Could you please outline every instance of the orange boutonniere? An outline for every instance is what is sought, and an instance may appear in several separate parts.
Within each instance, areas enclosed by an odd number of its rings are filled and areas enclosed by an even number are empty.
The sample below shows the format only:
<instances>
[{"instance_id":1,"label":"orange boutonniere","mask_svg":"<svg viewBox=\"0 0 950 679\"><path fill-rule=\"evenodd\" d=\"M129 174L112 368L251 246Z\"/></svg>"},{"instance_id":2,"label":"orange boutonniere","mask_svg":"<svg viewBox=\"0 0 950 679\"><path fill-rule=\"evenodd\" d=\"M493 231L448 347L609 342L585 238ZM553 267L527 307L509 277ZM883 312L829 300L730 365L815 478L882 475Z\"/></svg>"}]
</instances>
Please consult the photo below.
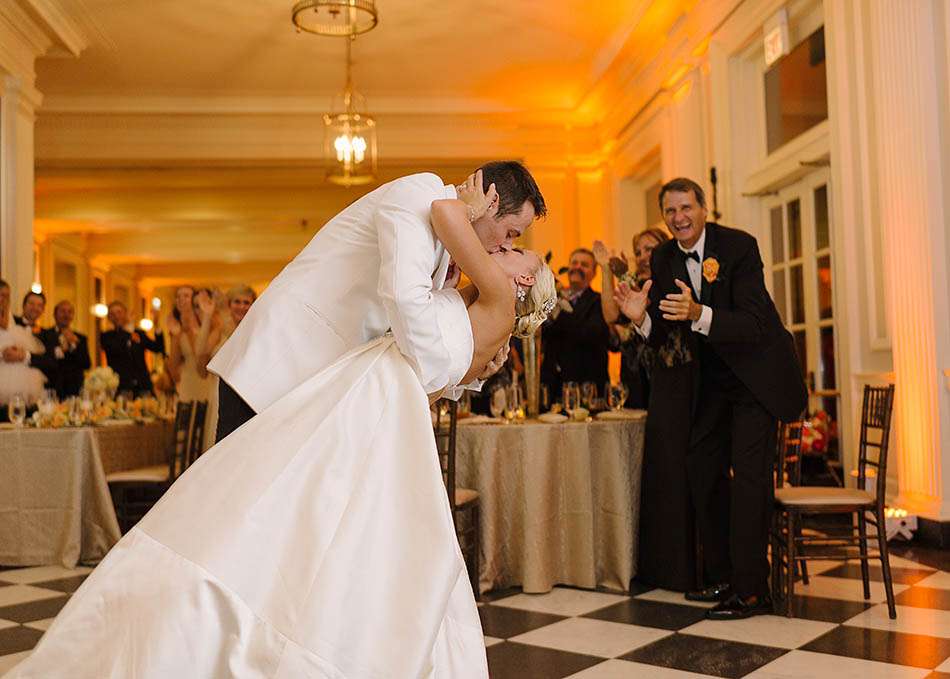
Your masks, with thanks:
<instances>
[{"instance_id":1,"label":"orange boutonniere","mask_svg":"<svg viewBox=\"0 0 950 679\"><path fill-rule=\"evenodd\" d=\"M708 283L711 284L717 280L720 267L718 260L713 257L707 257L702 264L702 270L703 276Z\"/></svg>"}]
</instances>

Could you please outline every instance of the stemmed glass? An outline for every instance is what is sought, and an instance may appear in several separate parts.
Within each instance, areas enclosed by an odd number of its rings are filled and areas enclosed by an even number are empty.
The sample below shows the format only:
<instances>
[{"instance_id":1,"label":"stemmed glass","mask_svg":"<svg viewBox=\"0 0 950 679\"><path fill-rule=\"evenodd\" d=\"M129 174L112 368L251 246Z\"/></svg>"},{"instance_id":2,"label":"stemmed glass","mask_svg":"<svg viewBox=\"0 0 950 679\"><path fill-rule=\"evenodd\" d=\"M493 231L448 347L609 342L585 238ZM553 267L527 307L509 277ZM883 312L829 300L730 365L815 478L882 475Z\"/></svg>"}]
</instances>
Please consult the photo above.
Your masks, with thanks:
<instances>
[{"instance_id":1,"label":"stemmed glass","mask_svg":"<svg viewBox=\"0 0 950 679\"><path fill-rule=\"evenodd\" d=\"M562 400L565 411L570 415L580 407L580 388L576 382L565 382L562 387Z\"/></svg>"},{"instance_id":2,"label":"stemmed glass","mask_svg":"<svg viewBox=\"0 0 950 679\"><path fill-rule=\"evenodd\" d=\"M589 381L583 383L581 387L581 402L583 406L589 410L593 410L593 405L597 398L597 388L595 383Z\"/></svg>"},{"instance_id":3,"label":"stemmed glass","mask_svg":"<svg viewBox=\"0 0 950 679\"><path fill-rule=\"evenodd\" d=\"M8 415L10 422L14 424L17 427L21 427L25 421L26 413L26 403L21 394L14 394L8 404Z\"/></svg>"},{"instance_id":4,"label":"stemmed glass","mask_svg":"<svg viewBox=\"0 0 950 679\"><path fill-rule=\"evenodd\" d=\"M628 396L628 388L622 383L612 384L607 382L606 389L609 407L613 410L617 411L621 410Z\"/></svg>"},{"instance_id":5,"label":"stemmed glass","mask_svg":"<svg viewBox=\"0 0 950 679\"><path fill-rule=\"evenodd\" d=\"M497 418L501 417L504 413L506 408L507 396L506 391L504 387L499 386L491 392L489 406L492 417Z\"/></svg>"},{"instance_id":6,"label":"stemmed glass","mask_svg":"<svg viewBox=\"0 0 950 679\"><path fill-rule=\"evenodd\" d=\"M506 388L506 403L504 411L506 420L510 423L515 421L520 422L524 421L525 416L524 409L524 397L522 387L516 382Z\"/></svg>"}]
</instances>

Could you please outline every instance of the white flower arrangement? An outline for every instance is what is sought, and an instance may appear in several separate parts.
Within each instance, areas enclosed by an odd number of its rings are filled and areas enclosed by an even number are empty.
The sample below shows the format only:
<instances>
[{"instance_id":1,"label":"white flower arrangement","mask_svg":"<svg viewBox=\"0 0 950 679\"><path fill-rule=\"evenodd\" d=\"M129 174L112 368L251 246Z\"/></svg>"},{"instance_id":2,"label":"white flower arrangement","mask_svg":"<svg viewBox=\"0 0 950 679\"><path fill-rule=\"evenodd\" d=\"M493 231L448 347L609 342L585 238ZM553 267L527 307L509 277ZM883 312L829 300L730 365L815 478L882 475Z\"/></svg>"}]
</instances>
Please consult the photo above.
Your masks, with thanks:
<instances>
[{"instance_id":1,"label":"white flower arrangement","mask_svg":"<svg viewBox=\"0 0 950 679\"><path fill-rule=\"evenodd\" d=\"M84 388L91 391L112 393L118 388L119 382L119 376L109 367L104 366L95 368L88 372L84 381Z\"/></svg>"}]
</instances>

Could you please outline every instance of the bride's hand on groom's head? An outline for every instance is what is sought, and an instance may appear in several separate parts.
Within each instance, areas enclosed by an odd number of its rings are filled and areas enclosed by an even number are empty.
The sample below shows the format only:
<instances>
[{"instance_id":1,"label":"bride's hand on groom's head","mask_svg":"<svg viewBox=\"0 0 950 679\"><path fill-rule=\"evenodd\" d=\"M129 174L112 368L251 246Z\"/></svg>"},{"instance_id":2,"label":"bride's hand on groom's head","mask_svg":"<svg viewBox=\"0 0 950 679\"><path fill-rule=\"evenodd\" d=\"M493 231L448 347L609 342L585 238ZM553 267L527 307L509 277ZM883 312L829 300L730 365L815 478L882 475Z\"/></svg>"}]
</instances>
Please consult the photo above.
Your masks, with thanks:
<instances>
[{"instance_id":1,"label":"bride's hand on groom's head","mask_svg":"<svg viewBox=\"0 0 950 679\"><path fill-rule=\"evenodd\" d=\"M507 361L510 349L510 342L506 341L493 358L478 377L478 379L483 381L500 371Z\"/></svg>"},{"instance_id":2,"label":"bride's hand on groom's head","mask_svg":"<svg viewBox=\"0 0 950 679\"><path fill-rule=\"evenodd\" d=\"M489 186L487 191L483 190L482 170L478 170L473 174L468 176L465 181L456 187L459 199L463 201L469 208L469 218L472 223L480 218L496 204L498 196L494 183Z\"/></svg>"}]
</instances>

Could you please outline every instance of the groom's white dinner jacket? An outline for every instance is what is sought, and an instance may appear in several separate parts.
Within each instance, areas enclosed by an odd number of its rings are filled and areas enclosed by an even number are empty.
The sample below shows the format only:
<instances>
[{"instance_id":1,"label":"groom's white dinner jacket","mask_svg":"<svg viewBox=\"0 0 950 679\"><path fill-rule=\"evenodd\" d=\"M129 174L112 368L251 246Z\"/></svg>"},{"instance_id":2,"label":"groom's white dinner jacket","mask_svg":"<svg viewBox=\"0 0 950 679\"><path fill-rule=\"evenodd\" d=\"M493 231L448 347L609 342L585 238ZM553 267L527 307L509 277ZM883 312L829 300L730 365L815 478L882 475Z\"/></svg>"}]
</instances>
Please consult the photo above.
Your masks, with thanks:
<instances>
[{"instance_id":1,"label":"groom's white dinner jacket","mask_svg":"<svg viewBox=\"0 0 950 679\"><path fill-rule=\"evenodd\" d=\"M431 301L432 291L444 286L450 257L433 233L429 218L433 200L458 197L454 186L446 186L436 174L424 173L396 179L359 199L330 220L268 286L229 339L211 361L208 368L232 387L257 413L350 350L392 329L398 346L407 359L428 394L447 386L450 360Z\"/></svg>"}]
</instances>

